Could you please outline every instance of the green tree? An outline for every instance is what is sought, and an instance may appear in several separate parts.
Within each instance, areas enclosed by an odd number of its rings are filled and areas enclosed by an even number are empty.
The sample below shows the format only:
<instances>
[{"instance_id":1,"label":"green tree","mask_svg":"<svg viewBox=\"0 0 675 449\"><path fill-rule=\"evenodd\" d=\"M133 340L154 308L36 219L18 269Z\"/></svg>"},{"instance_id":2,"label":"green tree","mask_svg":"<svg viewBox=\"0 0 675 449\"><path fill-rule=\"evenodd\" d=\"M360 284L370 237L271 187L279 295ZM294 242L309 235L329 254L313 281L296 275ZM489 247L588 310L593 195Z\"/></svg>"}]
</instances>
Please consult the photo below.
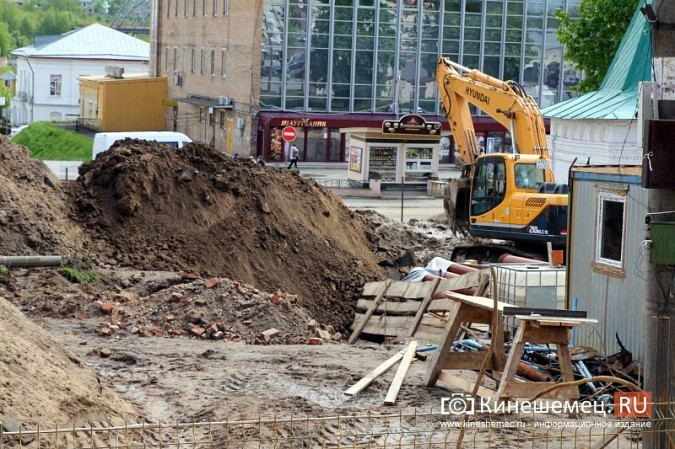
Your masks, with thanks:
<instances>
[{"instance_id":1,"label":"green tree","mask_svg":"<svg viewBox=\"0 0 675 449\"><path fill-rule=\"evenodd\" d=\"M64 33L73 29L74 27L74 23L72 15L70 12L53 9L49 9L44 14L40 23L39 34L44 35L55 35Z\"/></svg>"},{"instance_id":2,"label":"green tree","mask_svg":"<svg viewBox=\"0 0 675 449\"><path fill-rule=\"evenodd\" d=\"M585 78L572 90L581 93L597 90L609 67L625 33L640 0L582 0L578 10L578 19L573 18L572 15L559 9L555 14L560 23L557 35L558 41L566 47L565 60L574 63L576 67L584 72Z\"/></svg>"}]
</instances>

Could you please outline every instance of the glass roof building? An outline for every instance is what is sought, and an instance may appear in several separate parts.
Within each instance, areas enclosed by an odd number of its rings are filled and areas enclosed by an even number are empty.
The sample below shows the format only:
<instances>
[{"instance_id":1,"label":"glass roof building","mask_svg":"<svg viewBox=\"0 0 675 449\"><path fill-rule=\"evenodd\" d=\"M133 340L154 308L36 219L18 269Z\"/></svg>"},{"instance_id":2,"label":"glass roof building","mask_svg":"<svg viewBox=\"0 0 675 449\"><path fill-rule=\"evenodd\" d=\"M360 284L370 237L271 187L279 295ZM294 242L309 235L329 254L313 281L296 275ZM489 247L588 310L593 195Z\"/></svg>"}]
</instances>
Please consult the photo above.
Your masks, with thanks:
<instances>
[{"instance_id":1,"label":"glass roof building","mask_svg":"<svg viewBox=\"0 0 675 449\"><path fill-rule=\"evenodd\" d=\"M438 58L443 55L464 66L477 69L500 79L518 80L543 108L571 97L570 87L579 81L580 73L563 60L564 49L555 37L559 23L554 14L558 7L574 14L581 0L264 0L260 87L260 110L327 112L332 113L369 113L412 112L442 115L435 84L435 71Z\"/></svg>"}]
</instances>

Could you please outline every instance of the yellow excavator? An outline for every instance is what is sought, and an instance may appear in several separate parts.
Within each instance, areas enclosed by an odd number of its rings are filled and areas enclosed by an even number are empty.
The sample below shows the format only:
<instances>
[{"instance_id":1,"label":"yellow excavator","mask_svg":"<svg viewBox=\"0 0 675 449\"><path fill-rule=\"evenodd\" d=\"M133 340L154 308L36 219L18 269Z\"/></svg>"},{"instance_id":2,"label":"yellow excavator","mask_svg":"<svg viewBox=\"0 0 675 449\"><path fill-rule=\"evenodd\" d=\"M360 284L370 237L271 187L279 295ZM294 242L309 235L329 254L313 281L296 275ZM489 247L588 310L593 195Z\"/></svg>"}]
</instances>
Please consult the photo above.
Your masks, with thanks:
<instances>
[{"instance_id":1,"label":"yellow excavator","mask_svg":"<svg viewBox=\"0 0 675 449\"><path fill-rule=\"evenodd\" d=\"M568 196L566 184L556 183L550 163L543 117L537 104L516 81L501 81L479 71L464 67L446 58L441 58L438 63L436 80L440 93L440 98L454 138L456 155L462 171L461 178L448 181L444 198L444 206L453 230L468 231L472 236L506 240L515 242L550 243L556 247L564 246L566 241ZM512 140L512 152L486 152L478 146L469 105L473 104L508 129Z\"/></svg>"}]
</instances>

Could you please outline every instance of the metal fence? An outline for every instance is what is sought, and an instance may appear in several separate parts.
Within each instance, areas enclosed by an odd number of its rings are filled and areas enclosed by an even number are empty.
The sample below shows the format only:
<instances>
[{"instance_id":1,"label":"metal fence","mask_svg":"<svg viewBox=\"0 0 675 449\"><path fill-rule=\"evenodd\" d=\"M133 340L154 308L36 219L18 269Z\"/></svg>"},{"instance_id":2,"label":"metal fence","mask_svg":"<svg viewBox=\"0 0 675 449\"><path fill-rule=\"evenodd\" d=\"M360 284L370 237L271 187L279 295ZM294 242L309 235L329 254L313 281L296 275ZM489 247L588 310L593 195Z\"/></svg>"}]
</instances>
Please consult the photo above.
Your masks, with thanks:
<instances>
[{"instance_id":1,"label":"metal fence","mask_svg":"<svg viewBox=\"0 0 675 449\"><path fill-rule=\"evenodd\" d=\"M436 412L401 412L384 415L340 416L305 418L275 418L232 421L166 424L142 424L111 427L84 427L41 429L3 432L0 424L0 449L19 448L78 448L83 449L106 448L112 449L153 448L329 448L603 448L675 448L675 403L653 404L658 419L652 421L636 420L623 421L599 417L587 417L579 419L547 414L496 414L460 417Z\"/></svg>"}]
</instances>

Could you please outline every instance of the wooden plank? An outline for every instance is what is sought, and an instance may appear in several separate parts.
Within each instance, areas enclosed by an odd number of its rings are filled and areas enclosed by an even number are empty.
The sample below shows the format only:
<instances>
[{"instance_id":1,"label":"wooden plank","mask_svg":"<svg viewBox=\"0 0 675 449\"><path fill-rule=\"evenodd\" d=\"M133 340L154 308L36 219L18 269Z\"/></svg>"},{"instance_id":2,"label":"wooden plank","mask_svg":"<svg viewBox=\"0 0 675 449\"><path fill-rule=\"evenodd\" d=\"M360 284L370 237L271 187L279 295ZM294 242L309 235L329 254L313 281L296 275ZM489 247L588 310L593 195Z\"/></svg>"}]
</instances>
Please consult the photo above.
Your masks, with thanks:
<instances>
[{"instance_id":1,"label":"wooden plank","mask_svg":"<svg viewBox=\"0 0 675 449\"><path fill-rule=\"evenodd\" d=\"M500 401L504 394L506 386L512 382L516 375L519 362L523 353L525 332L528 326L528 322L522 322L518 328L506 361L504 373L497 389L495 396L495 401Z\"/></svg>"},{"instance_id":2,"label":"wooden plank","mask_svg":"<svg viewBox=\"0 0 675 449\"><path fill-rule=\"evenodd\" d=\"M479 370L488 352L487 351L469 352L460 352L450 351L444 363L443 369L462 370ZM492 369L493 365L492 361L488 361L486 369Z\"/></svg>"},{"instance_id":3,"label":"wooden plank","mask_svg":"<svg viewBox=\"0 0 675 449\"><path fill-rule=\"evenodd\" d=\"M454 278L448 278L442 279L437 288L437 292L460 290L478 286L481 282L483 278L489 277L490 269L484 269L482 270L472 271Z\"/></svg>"},{"instance_id":4,"label":"wooden plank","mask_svg":"<svg viewBox=\"0 0 675 449\"><path fill-rule=\"evenodd\" d=\"M384 401L384 405L394 405L405 376L415 354L417 347L417 341L411 341L408 346L390 387Z\"/></svg>"},{"instance_id":5,"label":"wooden plank","mask_svg":"<svg viewBox=\"0 0 675 449\"><path fill-rule=\"evenodd\" d=\"M493 310L494 308L494 301L492 298L472 296L462 294L454 292L449 292L447 297L453 299L469 304L486 309ZM504 307L516 307L512 304L499 301L498 300L497 305L498 310L503 311Z\"/></svg>"},{"instance_id":6,"label":"wooden plank","mask_svg":"<svg viewBox=\"0 0 675 449\"><path fill-rule=\"evenodd\" d=\"M379 281L377 282L369 282L364 285L363 290L362 296L369 297L375 297L380 295L386 287L387 283L386 281Z\"/></svg>"},{"instance_id":7,"label":"wooden plank","mask_svg":"<svg viewBox=\"0 0 675 449\"><path fill-rule=\"evenodd\" d=\"M414 317L385 316L380 315L376 316L372 316L367 324L363 328L361 333L386 336L406 336L413 322ZM446 321L425 314L422 320L419 328L420 332L423 328L426 333L432 332L439 339L441 335Z\"/></svg>"},{"instance_id":8,"label":"wooden plank","mask_svg":"<svg viewBox=\"0 0 675 449\"><path fill-rule=\"evenodd\" d=\"M461 309L463 306L459 301L454 304L453 310L449 312L448 320L444 328L438 348L435 352L427 369L423 382L425 386L431 387L435 384L444 366L447 355L450 351L456 335L461 325Z\"/></svg>"},{"instance_id":9,"label":"wooden plank","mask_svg":"<svg viewBox=\"0 0 675 449\"><path fill-rule=\"evenodd\" d=\"M371 384L375 379L386 372L403 358L405 350L402 350L394 355L374 369L355 384L343 393L346 395L354 396Z\"/></svg>"},{"instance_id":10,"label":"wooden plank","mask_svg":"<svg viewBox=\"0 0 675 449\"><path fill-rule=\"evenodd\" d=\"M408 332L407 336L410 337L414 336L419 327L424 314L426 313L428 306L440 280L438 279L432 282L428 282L428 284L432 284L430 288L427 291L426 295L423 300L419 307L412 324Z\"/></svg>"},{"instance_id":11,"label":"wooden plank","mask_svg":"<svg viewBox=\"0 0 675 449\"><path fill-rule=\"evenodd\" d=\"M380 314L386 312L392 314L414 316L421 306L422 302L416 300L398 301L395 302L386 300L386 297L377 307L375 314ZM453 305L456 301L448 298L449 299L443 299L431 300L427 308L427 312L446 312L452 309ZM356 308L357 312L364 313L369 309L374 300L362 299L358 300Z\"/></svg>"},{"instance_id":12,"label":"wooden plank","mask_svg":"<svg viewBox=\"0 0 675 449\"><path fill-rule=\"evenodd\" d=\"M426 292L429 287L429 283L427 282L393 281L387 291L386 296L394 298L419 299L420 300L426 296Z\"/></svg>"},{"instance_id":13,"label":"wooden plank","mask_svg":"<svg viewBox=\"0 0 675 449\"><path fill-rule=\"evenodd\" d=\"M536 328L529 325L528 322L527 329L525 338L527 342L534 344L548 344L565 345L569 344L569 328L561 327L544 327ZM522 322L520 328L523 325Z\"/></svg>"},{"instance_id":14,"label":"wooden plank","mask_svg":"<svg viewBox=\"0 0 675 449\"><path fill-rule=\"evenodd\" d=\"M381 292L376 298L371 307L366 313L355 327L354 330L348 340L348 344L352 344L357 339L361 332L368 322L371 316L381 300L386 293L391 282L391 281L387 279L385 288Z\"/></svg>"},{"instance_id":15,"label":"wooden plank","mask_svg":"<svg viewBox=\"0 0 675 449\"><path fill-rule=\"evenodd\" d=\"M473 392L476 383L466 379L451 375L448 371L442 371L439 375L438 380L449 387L464 390L462 391ZM494 395L494 391L482 386L479 386L476 393L480 397L484 398L491 401Z\"/></svg>"}]
</instances>

